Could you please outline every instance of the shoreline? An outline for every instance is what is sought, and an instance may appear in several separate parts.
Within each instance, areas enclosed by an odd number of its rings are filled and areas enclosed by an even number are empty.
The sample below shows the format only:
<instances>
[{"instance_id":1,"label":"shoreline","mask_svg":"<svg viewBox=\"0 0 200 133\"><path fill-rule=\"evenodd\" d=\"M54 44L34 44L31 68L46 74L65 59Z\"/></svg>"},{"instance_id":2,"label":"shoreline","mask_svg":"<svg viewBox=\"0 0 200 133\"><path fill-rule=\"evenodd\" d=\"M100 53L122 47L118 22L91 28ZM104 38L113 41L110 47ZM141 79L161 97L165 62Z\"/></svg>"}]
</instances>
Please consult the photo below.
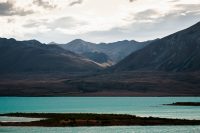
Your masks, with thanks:
<instances>
[{"instance_id":1,"label":"shoreline","mask_svg":"<svg viewBox=\"0 0 200 133\"><path fill-rule=\"evenodd\" d=\"M44 118L43 120L28 122L0 122L0 126L4 126L6 127L10 126L37 127L78 127L105 126L176 126L180 125L178 126L189 125L187 126L194 125L200 125L200 120L196 120L176 119L165 118L149 117L140 117L132 115L122 114L99 114L79 113L11 113L7 114L0 114L0 116L16 117L37 118Z\"/></svg>"},{"instance_id":2,"label":"shoreline","mask_svg":"<svg viewBox=\"0 0 200 133\"><path fill-rule=\"evenodd\" d=\"M200 106L200 102L174 102L176 103L167 104L163 104L163 105L170 106Z\"/></svg>"}]
</instances>

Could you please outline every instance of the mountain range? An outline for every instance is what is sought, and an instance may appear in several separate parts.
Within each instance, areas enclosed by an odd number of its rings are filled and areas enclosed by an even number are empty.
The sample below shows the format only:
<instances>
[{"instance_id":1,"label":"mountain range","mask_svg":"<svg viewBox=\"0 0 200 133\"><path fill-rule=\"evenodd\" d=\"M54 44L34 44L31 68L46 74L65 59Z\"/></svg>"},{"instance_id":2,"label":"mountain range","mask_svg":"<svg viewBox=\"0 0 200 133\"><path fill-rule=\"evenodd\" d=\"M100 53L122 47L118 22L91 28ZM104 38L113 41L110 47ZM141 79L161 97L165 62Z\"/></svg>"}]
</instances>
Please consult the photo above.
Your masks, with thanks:
<instances>
[{"instance_id":1,"label":"mountain range","mask_svg":"<svg viewBox=\"0 0 200 133\"><path fill-rule=\"evenodd\" d=\"M45 72L50 72L48 73L57 72L81 72L96 71L101 69L103 68L96 63L88 59L81 56L70 51L65 50L60 47L56 45L49 45L43 44L35 40L23 41L17 41L13 39L0 38L0 73L8 73L29 72L38 72L36 73Z\"/></svg>"},{"instance_id":2,"label":"mountain range","mask_svg":"<svg viewBox=\"0 0 200 133\"><path fill-rule=\"evenodd\" d=\"M97 57L97 52L98 53L100 53L98 56L100 58L105 58L105 54L107 57L107 59L104 63L112 61L114 65L115 64L119 62L119 61L123 59L127 56L133 52L137 51L137 50L141 49L150 43L152 41L141 42L133 41L135 40L129 41L127 40L110 43L103 43L97 44L85 41L80 39L76 39L66 44L60 44L58 45L65 49L66 49L78 54L84 55L89 58L92 59L91 57L92 55ZM86 53L90 53L89 56L87 56L88 54ZM102 59L101 61L99 63L102 63ZM103 55L104 57L100 56ZM98 60L96 61L98 62Z\"/></svg>"},{"instance_id":3,"label":"mountain range","mask_svg":"<svg viewBox=\"0 0 200 133\"><path fill-rule=\"evenodd\" d=\"M130 55L121 61L116 65L112 67L112 70L116 71L165 71L169 72L169 71L173 72L188 71L199 71L200 69L200 22L186 29L170 35L161 39L159 39L151 43L147 46L142 49L135 52Z\"/></svg>"}]
</instances>

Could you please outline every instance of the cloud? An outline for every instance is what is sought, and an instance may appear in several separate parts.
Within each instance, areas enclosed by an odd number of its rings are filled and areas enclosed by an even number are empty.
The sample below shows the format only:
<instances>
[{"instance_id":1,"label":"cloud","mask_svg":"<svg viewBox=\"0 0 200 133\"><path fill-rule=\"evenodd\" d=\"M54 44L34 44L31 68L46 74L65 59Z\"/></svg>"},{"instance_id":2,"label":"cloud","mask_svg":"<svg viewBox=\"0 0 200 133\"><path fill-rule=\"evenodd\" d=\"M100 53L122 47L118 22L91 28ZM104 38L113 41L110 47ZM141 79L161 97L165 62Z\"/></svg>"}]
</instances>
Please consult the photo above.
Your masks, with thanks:
<instances>
[{"instance_id":1,"label":"cloud","mask_svg":"<svg viewBox=\"0 0 200 133\"><path fill-rule=\"evenodd\" d=\"M178 4L174 6L178 8L181 10L188 11L200 11L200 4Z\"/></svg>"},{"instance_id":2,"label":"cloud","mask_svg":"<svg viewBox=\"0 0 200 133\"><path fill-rule=\"evenodd\" d=\"M76 30L78 27L83 26L88 24L88 23L84 21L78 20L70 16L65 16L67 17L62 17L54 20L50 22L47 22L49 21L45 19L37 20L38 21L31 20L27 23L23 25L23 27L28 28L37 28L43 26L41 27L46 27L46 28L51 30L53 31L57 30L64 31L68 31L68 32Z\"/></svg>"},{"instance_id":3,"label":"cloud","mask_svg":"<svg viewBox=\"0 0 200 133\"><path fill-rule=\"evenodd\" d=\"M76 19L72 17L68 16L66 17L64 17L57 19L48 26L49 28L54 29L59 28L66 29L70 29L75 28L81 25L86 25L87 23Z\"/></svg>"},{"instance_id":4,"label":"cloud","mask_svg":"<svg viewBox=\"0 0 200 133\"><path fill-rule=\"evenodd\" d=\"M142 22L140 23L147 22L157 22L161 20L165 20L176 19L176 17L178 22L178 18L180 18L184 15L189 17L189 13L191 16L195 16L199 14L200 14L200 4L175 4L172 9L171 11L164 12L160 12L160 10L153 9L149 9L139 12L131 14L131 17L128 19L126 20L130 21L130 20L134 22Z\"/></svg>"},{"instance_id":5,"label":"cloud","mask_svg":"<svg viewBox=\"0 0 200 133\"><path fill-rule=\"evenodd\" d=\"M12 23L16 20L10 18L8 19L7 20L8 23Z\"/></svg>"},{"instance_id":6,"label":"cloud","mask_svg":"<svg viewBox=\"0 0 200 133\"><path fill-rule=\"evenodd\" d=\"M82 4L83 0L73 0L70 4L69 2L69 6L73 6L78 4Z\"/></svg>"},{"instance_id":7,"label":"cloud","mask_svg":"<svg viewBox=\"0 0 200 133\"><path fill-rule=\"evenodd\" d=\"M159 12L153 9L147 9L147 10L137 13L134 15L134 20L139 21L147 21L155 19L158 15L159 17Z\"/></svg>"},{"instance_id":8,"label":"cloud","mask_svg":"<svg viewBox=\"0 0 200 133\"><path fill-rule=\"evenodd\" d=\"M8 1L4 2L0 2L0 16L12 16L14 15L25 16L29 14L31 14L34 12L30 10L27 10L20 8L15 7L14 2Z\"/></svg>"},{"instance_id":9,"label":"cloud","mask_svg":"<svg viewBox=\"0 0 200 133\"><path fill-rule=\"evenodd\" d=\"M40 20L34 21L36 20L32 20L28 21L25 25L24 23L23 27L28 28L33 28L45 25L47 24L47 20Z\"/></svg>"},{"instance_id":10,"label":"cloud","mask_svg":"<svg viewBox=\"0 0 200 133\"><path fill-rule=\"evenodd\" d=\"M40 6L46 9L52 9L58 7L56 5L52 4L48 1L40 0L34 0L33 3L34 4L38 6Z\"/></svg>"},{"instance_id":11,"label":"cloud","mask_svg":"<svg viewBox=\"0 0 200 133\"><path fill-rule=\"evenodd\" d=\"M169 0L169 2L173 3L181 1L179 0Z\"/></svg>"}]
</instances>

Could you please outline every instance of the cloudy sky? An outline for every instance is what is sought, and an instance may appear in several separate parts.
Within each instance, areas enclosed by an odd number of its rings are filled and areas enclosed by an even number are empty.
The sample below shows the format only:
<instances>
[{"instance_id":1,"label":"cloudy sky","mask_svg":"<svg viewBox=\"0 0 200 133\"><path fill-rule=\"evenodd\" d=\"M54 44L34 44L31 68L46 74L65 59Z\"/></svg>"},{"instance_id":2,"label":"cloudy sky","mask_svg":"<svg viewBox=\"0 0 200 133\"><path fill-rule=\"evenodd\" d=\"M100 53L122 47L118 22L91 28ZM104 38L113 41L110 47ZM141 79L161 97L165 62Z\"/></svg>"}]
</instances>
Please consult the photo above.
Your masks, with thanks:
<instances>
[{"instance_id":1,"label":"cloudy sky","mask_svg":"<svg viewBox=\"0 0 200 133\"><path fill-rule=\"evenodd\" d=\"M20 40L36 39L42 42L47 43L53 41L59 43L65 43L77 38L79 38L93 42L111 42L119 40L126 40L124 39L141 41L160 38L177 31L188 27L200 21L200 0L0 0L0 37L13 38Z\"/></svg>"}]
</instances>

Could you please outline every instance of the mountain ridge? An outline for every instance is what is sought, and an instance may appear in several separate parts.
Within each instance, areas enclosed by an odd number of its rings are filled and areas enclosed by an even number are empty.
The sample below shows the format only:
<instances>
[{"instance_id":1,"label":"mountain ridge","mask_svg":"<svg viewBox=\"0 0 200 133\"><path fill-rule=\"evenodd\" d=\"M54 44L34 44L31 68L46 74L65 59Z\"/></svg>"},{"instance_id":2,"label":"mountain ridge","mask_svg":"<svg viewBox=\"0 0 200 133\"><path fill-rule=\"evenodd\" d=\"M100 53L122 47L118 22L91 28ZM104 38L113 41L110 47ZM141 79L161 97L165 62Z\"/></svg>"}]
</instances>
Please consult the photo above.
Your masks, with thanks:
<instances>
[{"instance_id":1,"label":"mountain ridge","mask_svg":"<svg viewBox=\"0 0 200 133\"><path fill-rule=\"evenodd\" d=\"M90 53L93 52L103 53L107 55L112 60L114 64L118 62L122 59L129 55L129 54L138 50L149 44L151 41L142 42L138 42L133 40L130 41L126 40L110 43L98 43L100 44L92 43L88 42L81 39L76 39L66 44L59 44L59 46L67 50L69 50L79 54L82 54L90 52Z\"/></svg>"},{"instance_id":2,"label":"mountain ridge","mask_svg":"<svg viewBox=\"0 0 200 133\"><path fill-rule=\"evenodd\" d=\"M70 51L65 50L56 45L49 45L43 44L38 41L34 40L24 41L18 41L14 39L12 39L0 38L0 72L8 73L17 72L54 72L58 71L67 72L76 72L85 71L100 70L101 68L99 65L92 61L74 53Z\"/></svg>"},{"instance_id":3,"label":"mountain ridge","mask_svg":"<svg viewBox=\"0 0 200 133\"><path fill-rule=\"evenodd\" d=\"M142 49L135 52L130 55L116 65L116 66L112 67L112 70L117 71L138 71L136 70L149 71L153 70L162 71L196 71L200 70L200 55L199 51L200 49L200 22L198 22L198 23L186 29L177 32L160 39L155 41L151 43L147 46Z\"/></svg>"}]
</instances>

